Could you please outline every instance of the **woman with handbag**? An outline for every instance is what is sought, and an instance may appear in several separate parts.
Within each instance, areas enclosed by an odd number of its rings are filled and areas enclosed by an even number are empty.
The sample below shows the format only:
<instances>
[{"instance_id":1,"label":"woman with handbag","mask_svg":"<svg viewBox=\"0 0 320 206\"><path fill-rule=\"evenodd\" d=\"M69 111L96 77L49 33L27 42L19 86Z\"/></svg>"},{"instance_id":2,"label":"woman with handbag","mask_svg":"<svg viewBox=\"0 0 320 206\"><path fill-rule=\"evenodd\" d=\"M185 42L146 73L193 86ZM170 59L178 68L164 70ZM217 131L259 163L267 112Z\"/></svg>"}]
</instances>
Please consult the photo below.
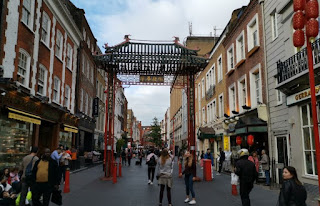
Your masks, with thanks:
<instances>
[{"instance_id":1,"label":"woman with handbag","mask_svg":"<svg viewBox=\"0 0 320 206\"><path fill-rule=\"evenodd\" d=\"M169 154L167 149L163 149L161 153L160 160L157 164L158 164L158 174L157 172L158 185L160 185L160 191L159 202L159 206L162 206L162 202L164 190L165 187L167 187L167 195L169 206L172 206L171 199L171 191L173 180L172 176L173 168L173 160Z\"/></svg>"},{"instance_id":2,"label":"woman with handbag","mask_svg":"<svg viewBox=\"0 0 320 206\"><path fill-rule=\"evenodd\" d=\"M185 181L186 189L186 193L187 197L184 202L187 203L189 202L189 205L195 205L196 203L195 197L195 193L193 188L193 184L194 178L196 175L196 163L194 159L192 154L188 151L187 150L184 156L184 160L185 168L183 172L178 175L182 176L184 173L185 177L184 179ZM192 199L190 202L189 194L191 191Z\"/></svg>"}]
</instances>

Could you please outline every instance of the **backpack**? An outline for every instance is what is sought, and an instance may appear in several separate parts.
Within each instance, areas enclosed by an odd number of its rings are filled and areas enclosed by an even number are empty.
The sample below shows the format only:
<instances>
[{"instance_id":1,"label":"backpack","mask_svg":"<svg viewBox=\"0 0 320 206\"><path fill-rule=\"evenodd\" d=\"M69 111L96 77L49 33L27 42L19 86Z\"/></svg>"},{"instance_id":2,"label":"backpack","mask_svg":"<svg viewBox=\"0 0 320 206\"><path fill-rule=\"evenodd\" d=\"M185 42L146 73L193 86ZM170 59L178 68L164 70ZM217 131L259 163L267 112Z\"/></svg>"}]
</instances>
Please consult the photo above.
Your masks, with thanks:
<instances>
[{"instance_id":1,"label":"backpack","mask_svg":"<svg viewBox=\"0 0 320 206\"><path fill-rule=\"evenodd\" d=\"M33 156L31 160L28 164L25 170L25 178L26 182L30 182L32 179L32 168L33 160L35 156Z\"/></svg>"},{"instance_id":2,"label":"backpack","mask_svg":"<svg viewBox=\"0 0 320 206\"><path fill-rule=\"evenodd\" d=\"M156 160L154 155L152 155L152 156L148 162L148 166L155 166L156 164Z\"/></svg>"}]
</instances>

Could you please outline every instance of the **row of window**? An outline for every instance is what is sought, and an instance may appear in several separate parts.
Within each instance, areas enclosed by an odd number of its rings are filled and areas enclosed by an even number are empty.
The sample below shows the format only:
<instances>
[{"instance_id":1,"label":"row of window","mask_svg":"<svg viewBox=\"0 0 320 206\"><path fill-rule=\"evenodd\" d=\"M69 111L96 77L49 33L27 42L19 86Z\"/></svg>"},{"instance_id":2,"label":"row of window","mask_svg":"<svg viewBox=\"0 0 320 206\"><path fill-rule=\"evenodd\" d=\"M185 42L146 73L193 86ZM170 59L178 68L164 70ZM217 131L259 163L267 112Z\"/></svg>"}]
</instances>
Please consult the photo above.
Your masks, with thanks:
<instances>
[{"instance_id":1,"label":"row of window","mask_svg":"<svg viewBox=\"0 0 320 206\"><path fill-rule=\"evenodd\" d=\"M88 59L87 55L83 53L82 58L82 72L93 85L94 83L94 67L90 60Z\"/></svg>"},{"instance_id":2,"label":"row of window","mask_svg":"<svg viewBox=\"0 0 320 206\"><path fill-rule=\"evenodd\" d=\"M88 116L92 117L92 113L93 99L89 96L87 92L82 89L81 90L80 106L80 110L85 114Z\"/></svg>"}]
</instances>

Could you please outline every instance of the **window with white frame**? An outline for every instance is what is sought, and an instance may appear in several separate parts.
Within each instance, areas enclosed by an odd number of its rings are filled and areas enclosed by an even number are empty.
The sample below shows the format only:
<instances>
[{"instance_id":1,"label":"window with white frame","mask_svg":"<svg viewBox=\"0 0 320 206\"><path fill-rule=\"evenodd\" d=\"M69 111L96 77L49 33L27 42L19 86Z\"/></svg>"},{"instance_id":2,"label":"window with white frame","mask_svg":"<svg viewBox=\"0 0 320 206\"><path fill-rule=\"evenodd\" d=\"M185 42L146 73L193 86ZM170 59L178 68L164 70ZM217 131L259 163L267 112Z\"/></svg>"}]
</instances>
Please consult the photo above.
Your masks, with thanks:
<instances>
[{"instance_id":1,"label":"window with white frame","mask_svg":"<svg viewBox=\"0 0 320 206\"><path fill-rule=\"evenodd\" d=\"M55 55L60 59L62 59L62 52L63 38L62 34L58 29L57 31L56 42L56 46Z\"/></svg>"},{"instance_id":2,"label":"window with white frame","mask_svg":"<svg viewBox=\"0 0 320 206\"><path fill-rule=\"evenodd\" d=\"M47 13L45 12L43 12L42 17L41 34L41 38L42 42L49 47L50 31L51 22L49 17Z\"/></svg>"},{"instance_id":3,"label":"window with white frame","mask_svg":"<svg viewBox=\"0 0 320 206\"><path fill-rule=\"evenodd\" d=\"M247 26L248 42L248 49L249 51L255 47L255 46L259 46L259 38L258 21L258 16L257 13L249 23Z\"/></svg>"},{"instance_id":4,"label":"window with white frame","mask_svg":"<svg viewBox=\"0 0 320 206\"><path fill-rule=\"evenodd\" d=\"M64 106L68 109L69 109L70 103L70 88L67 84L65 87L65 89Z\"/></svg>"},{"instance_id":5,"label":"window with white frame","mask_svg":"<svg viewBox=\"0 0 320 206\"><path fill-rule=\"evenodd\" d=\"M91 71L90 62L87 58L87 74L86 74L89 81L90 79L90 71L91 73L90 69Z\"/></svg>"},{"instance_id":6,"label":"window with white frame","mask_svg":"<svg viewBox=\"0 0 320 206\"><path fill-rule=\"evenodd\" d=\"M224 107L223 94L222 94L220 95L219 96L219 116L220 118L224 116Z\"/></svg>"},{"instance_id":7,"label":"window with white frame","mask_svg":"<svg viewBox=\"0 0 320 206\"><path fill-rule=\"evenodd\" d=\"M92 85L94 82L94 68L95 67L91 66L91 79Z\"/></svg>"},{"instance_id":8,"label":"window with white frame","mask_svg":"<svg viewBox=\"0 0 320 206\"><path fill-rule=\"evenodd\" d=\"M277 38L278 37L278 33L277 20L277 13L275 11L270 15L271 21L272 37L273 40Z\"/></svg>"},{"instance_id":9,"label":"window with white frame","mask_svg":"<svg viewBox=\"0 0 320 206\"><path fill-rule=\"evenodd\" d=\"M205 119L206 121L205 116L205 107L203 107L202 110L202 125L206 124L205 123Z\"/></svg>"},{"instance_id":10,"label":"window with white frame","mask_svg":"<svg viewBox=\"0 0 320 206\"><path fill-rule=\"evenodd\" d=\"M236 91L235 84L234 84L230 86L229 89L229 106L230 112L235 111L236 111ZM232 113L231 114L232 116Z\"/></svg>"},{"instance_id":11,"label":"window with white frame","mask_svg":"<svg viewBox=\"0 0 320 206\"><path fill-rule=\"evenodd\" d=\"M216 99L214 99L212 103L212 112L213 120L217 119L216 108Z\"/></svg>"},{"instance_id":12,"label":"window with white frame","mask_svg":"<svg viewBox=\"0 0 320 206\"><path fill-rule=\"evenodd\" d=\"M262 89L261 80L260 65L257 65L250 73L250 95L252 107L256 107L258 104L262 102Z\"/></svg>"},{"instance_id":13,"label":"window with white frame","mask_svg":"<svg viewBox=\"0 0 320 206\"><path fill-rule=\"evenodd\" d=\"M90 51L90 38L88 36L87 43L89 49Z\"/></svg>"},{"instance_id":14,"label":"window with white frame","mask_svg":"<svg viewBox=\"0 0 320 206\"><path fill-rule=\"evenodd\" d=\"M300 112L302 127L301 129L302 131L303 154L304 158L305 174L308 175L316 176L318 175L317 171L316 156L315 145L313 131L313 125L311 108L311 104L307 104L300 107ZM318 109L318 115L319 113L319 107ZM318 104L319 106L319 101Z\"/></svg>"},{"instance_id":15,"label":"window with white frame","mask_svg":"<svg viewBox=\"0 0 320 206\"><path fill-rule=\"evenodd\" d=\"M213 104L211 101L210 105L210 109L209 118L210 122L212 122L214 118L213 115Z\"/></svg>"},{"instance_id":16,"label":"window with white frame","mask_svg":"<svg viewBox=\"0 0 320 206\"><path fill-rule=\"evenodd\" d=\"M60 80L56 75L54 78L53 96L53 101L59 104L60 100L59 102L60 97L59 99L60 93Z\"/></svg>"},{"instance_id":17,"label":"window with white frame","mask_svg":"<svg viewBox=\"0 0 320 206\"><path fill-rule=\"evenodd\" d=\"M237 37L236 46L236 50L237 62L239 62L244 59L245 59L245 46L244 35L244 31L242 31L240 35Z\"/></svg>"},{"instance_id":18,"label":"window with white frame","mask_svg":"<svg viewBox=\"0 0 320 206\"><path fill-rule=\"evenodd\" d=\"M203 77L201 83L202 81L202 98L206 97L205 96L205 81Z\"/></svg>"},{"instance_id":19,"label":"window with white frame","mask_svg":"<svg viewBox=\"0 0 320 206\"><path fill-rule=\"evenodd\" d=\"M200 103L201 97L201 95L200 97L201 93L201 86L199 82L198 85L198 99Z\"/></svg>"},{"instance_id":20,"label":"window with white frame","mask_svg":"<svg viewBox=\"0 0 320 206\"><path fill-rule=\"evenodd\" d=\"M19 55L18 71L17 73L18 77L17 81L23 85L27 87L29 82L29 78L30 68L30 62L31 58L29 54L25 51L21 49L20 48Z\"/></svg>"},{"instance_id":21,"label":"window with white frame","mask_svg":"<svg viewBox=\"0 0 320 206\"><path fill-rule=\"evenodd\" d=\"M22 22L23 22L29 27L31 27L33 23L33 13L34 1L32 0L23 0L22 15L22 20L21 18Z\"/></svg>"},{"instance_id":22,"label":"window with white frame","mask_svg":"<svg viewBox=\"0 0 320 206\"><path fill-rule=\"evenodd\" d=\"M84 27L83 29L83 34L84 42L86 39L86 31Z\"/></svg>"},{"instance_id":23,"label":"window with white frame","mask_svg":"<svg viewBox=\"0 0 320 206\"><path fill-rule=\"evenodd\" d=\"M81 87L81 91L80 104L80 111L83 111L84 99L84 91Z\"/></svg>"},{"instance_id":24,"label":"window with white frame","mask_svg":"<svg viewBox=\"0 0 320 206\"><path fill-rule=\"evenodd\" d=\"M88 114L89 105L88 101L89 101L88 97L88 93L85 92L85 114L89 115Z\"/></svg>"},{"instance_id":25,"label":"window with white frame","mask_svg":"<svg viewBox=\"0 0 320 206\"><path fill-rule=\"evenodd\" d=\"M211 122L210 117L210 106L208 103L207 108L207 123L210 123Z\"/></svg>"},{"instance_id":26,"label":"window with white frame","mask_svg":"<svg viewBox=\"0 0 320 206\"><path fill-rule=\"evenodd\" d=\"M216 74L215 65L214 63L211 69L212 73L212 77L211 81L213 86L215 86L216 82Z\"/></svg>"},{"instance_id":27,"label":"window with white frame","mask_svg":"<svg viewBox=\"0 0 320 206\"><path fill-rule=\"evenodd\" d=\"M227 53L227 58L228 68L228 72L233 69L234 69L234 48L233 43L228 50Z\"/></svg>"},{"instance_id":28,"label":"window with white frame","mask_svg":"<svg viewBox=\"0 0 320 206\"><path fill-rule=\"evenodd\" d=\"M66 67L72 70L72 56L73 50L70 44L68 44L67 48L66 63Z\"/></svg>"},{"instance_id":29,"label":"window with white frame","mask_svg":"<svg viewBox=\"0 0 320 206\"><path fill-rule=\"evenodd\" d=\"M209 75L209 71L206 75L206 91L208 91L210 86L210 82L209 77L210 79Z\"/></svg>"},{"instance_id":30,"label":"window with white frame","mask_svg":"<svg viewBox=\"0 0 320 206\"><path fill-rule=\"evenodd\" d=\"M218 65L218 82L222 81L223 77L223 71L222 60L222 56L220 56L217 61Z\"/></svg>"},{"instance_id":31,"label":"window with white frame","mask_svg":"<svg viewBox=\"0 0 320 206\"><path fill-rule=\"evenodd\" d=\"M39 66L38 83L38 92L40 95L44 95L45 97L46 93L47 77L47 69L42 65Z\"/></svg>"},{"instance_id":32,"label":"window with white frame","mask_svg":"<svg viewBox=\"0 0 320 206\"><path fill-rule=\"evenodd\" d=\"M240 112L243 112L243 110L242 106L245 106L247 103L247 96L246 83L246 79L245 77L241 79L238 83L238 88L239 100L239 104Z\"/></svg>"}]
</instances>

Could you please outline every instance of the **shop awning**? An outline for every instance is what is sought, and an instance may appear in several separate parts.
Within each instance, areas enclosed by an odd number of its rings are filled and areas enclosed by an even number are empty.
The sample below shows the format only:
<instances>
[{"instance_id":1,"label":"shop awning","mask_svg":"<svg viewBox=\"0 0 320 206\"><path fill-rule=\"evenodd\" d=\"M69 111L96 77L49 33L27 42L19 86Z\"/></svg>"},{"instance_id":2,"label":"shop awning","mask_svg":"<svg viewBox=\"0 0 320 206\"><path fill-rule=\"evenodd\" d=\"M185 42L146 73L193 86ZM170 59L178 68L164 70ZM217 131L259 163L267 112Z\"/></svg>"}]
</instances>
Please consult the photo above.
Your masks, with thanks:
<instances>
[{"instance_id":1,"label":"shop awning","mask_svg":"<svg viewBox=\"0 0 320 206\"><path fill-rule=\"evenodd\" d=\"M198 131L198 134L197 135L199 140L209 139L214 138L221 137L223 136L222 132L221 134L216 134L214 128L208 127L200 127Z\"/></svg>"},{"instance_id":2,"label":"shop awning","mask_svg":"<svg viewBox=\"0 0 320 206\"><path fill-rule=\"evenodd\" d=\"M9 111L8 116L8 118L15 119L21 121L27 122L39 125L41 125L41 117L25 112L12 108L8 107Z\"/></svg>"},{"instance_id":3,"label":"shop awning","mask_svg":"<svg viewBox=\"0 0 320 206\"><path fill-rule=\"evenodd\" d=\"M78 133L78 129L79 128L68 125L64 124L64 131L73 132L74 133Z\"/></svg>"},{"instance_id":4,"label":"shop awning","mask_svg":"<svg viewBox=\"0 0 320 206\"><path fill-rule=\"evenodd\" d=\"M255 116L245 116L240 118L235 126L235 134L243 134L256 132L255 133L263 132L267 132L267 122L262 120L259 118Z\"/></svg>"}]
</instances>

